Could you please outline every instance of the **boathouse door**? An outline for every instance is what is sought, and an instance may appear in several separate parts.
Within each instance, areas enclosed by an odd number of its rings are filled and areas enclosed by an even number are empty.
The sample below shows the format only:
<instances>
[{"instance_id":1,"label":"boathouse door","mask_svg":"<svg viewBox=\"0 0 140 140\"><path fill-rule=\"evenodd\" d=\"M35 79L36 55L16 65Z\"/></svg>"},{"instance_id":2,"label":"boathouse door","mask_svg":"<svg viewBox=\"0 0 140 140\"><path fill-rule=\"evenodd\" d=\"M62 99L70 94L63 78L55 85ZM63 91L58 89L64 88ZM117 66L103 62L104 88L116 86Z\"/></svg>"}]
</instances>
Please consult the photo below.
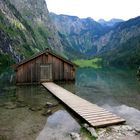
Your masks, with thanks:
<instances>
[{"instance_id":1,"label":"boathouse door","mask_svg":"<svg viewBox=\"0 0 140 140\"><path fill-rule=\"evenodd\" d=\"M46 64L44 65L40 65L40 82L52 81L52 64Z\"/></svg>"}]
</instances>

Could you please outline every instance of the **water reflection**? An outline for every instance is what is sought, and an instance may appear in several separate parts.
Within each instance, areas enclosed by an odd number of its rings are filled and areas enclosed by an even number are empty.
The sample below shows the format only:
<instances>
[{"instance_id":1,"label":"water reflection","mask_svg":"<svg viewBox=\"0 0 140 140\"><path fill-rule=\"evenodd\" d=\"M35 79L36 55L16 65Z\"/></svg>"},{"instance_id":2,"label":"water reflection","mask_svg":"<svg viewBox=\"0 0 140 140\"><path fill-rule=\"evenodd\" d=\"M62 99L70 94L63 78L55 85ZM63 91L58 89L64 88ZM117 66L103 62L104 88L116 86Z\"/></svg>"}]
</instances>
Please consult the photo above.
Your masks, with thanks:
<instances>
[{"instance_id":1,"label":"water reflection","mask_svg":"<svg viewBox=\"0 0 140 140\"><path fill-rule=\"evenodd\" d=\"M125 104L129 106L136 107L134 108L140 109L140 82L136 80L135 72L131 70L127 69L127 70L109 68L111 69L91 69L87 68L89 69L80 69L77 71L76 90L77 95L78 95L92 102L96 103L100 105L108 104L112 106L112 105L116 105Z\"/></svg>"},{"instance_id":2,"label":"water reflection","mask_svg":"<svg viewBox=\"0 0 140 140\"><path fill-rule=\"evenodd\" d=\"M124 117L126 120L127 124L128 124L133 127L139 129L140 129L140 111L132 107L127 106L125 105L111 106L107 104L104 104L103 107L110 111L115 113L119 115L120 116Z\"/></svg>"},{"instance_id":3,"label":"water reflection","mask_svg":"<svg viewBox=\"0 0 140 140\"><path fill-rule=\"evenodd\" d=\"M71 116L67 111L63 110L60 110L56 112L55 113L48 117L46 124L43 129L40 133L38 137L37 136L37 140L46 140L46 138L50 140L71 140L70 136L70 132L77 132L75 131L79 132L80 128L80 126Z\"/></svg>"},{"instance_id":4,"label":"water reflection","mask_svg":"<svg viewBox=\"0 0 140 140\"><path fill-rule=\"evenodd\" d=\"M52 94L51 94L43 87L39 85L40 86L17 86L16 89L16 93L18 100L25 101L28 106L38 106L43 105L47 102L50 102L54 104L56 104L59 102L54 98L53 98Z\"/></svg>"},{"instance_id":5,"label":"water reflection","mask_svg":"<svg viewBox=\"0 0 140 140\"><path fill-rule=\"evenodd\" d=\"M51 109L53 113L63 108L59 105L57 100L45 89L41 86L18 86L8 85L7 88L5 84L5 86L1 87L1 88L3 92L0 97L0 139L11 140L20 140L18 139L25 140L35 140L37 136L43 127L49 114L44 116L44 111L46 111L46 103L49 102L53 104L58 104L57 106L49 109Z\"/></svg>"},{"instance_id":6,"label":"water reflection","mask_svg":"<svg viewBox=\"0 0 140 140\"><path fill-rule=\"evenodd\" d=\"M59 103L46 89L41 86L20 86L16 87L15 85L10 83L10 77L7 71L6 73L0 75L0 136L6 136L6 139L12 139L16 140L20 139L25 140L34 140L37 136L37 140L56 139L69 139L68 133L72 131L78 131L79 126L75 120L71 116L67 111L65 111L61 105L54 109L51 116L42 116L43 107L46 102L50 102L54 104L58 104ZM136 81L135 71L127 69L126 70L110 68L106 69L97 69L88 68L84 69L78 69L76 76L76 83L71 82L69 83L58 83L63 87L83 98L91 102L96 103L119 115L124 117L127 121L129 123L137 127L140 127L140 93L140 82ZM30 107L35 107L38 109L35 111L29 110ZM7 106L11 106L11 102L13 104L12 108Z\"/></svg>"},{"instance_id":7,"label":"water reflection","mask_svg":"<svg viewBox=\"0 0 140 140\"><path fill-rule=\"evenodd\" d=\"M16 92L16 87L13 82L13 72L11 70L7 69L4 71L6 72L0 73L0 106L4 105L2 104L4 103L8 101L8 100L12 100L14 99L16 95L15 96Z\"/></svg>"},{"instance_id":8,"label":"water reflection","mask_svg":"<svg viewBox=\"0 0 140 140\"><path fill-rule=\"evenodd\" d=\"M75 90L74 92L79 96L93 103L95 103L119 115L126 119L127 123L132 125L132 126L140 128L140 83L136 78L136 70L124 69L109 68L103 69L81 68L83 69L78 69L77 72L76 83L71 85L70 87L66 85L65 86L63 85L66 89L71 90L73 85L73 90Z\"/></svg>"}]
</instances>

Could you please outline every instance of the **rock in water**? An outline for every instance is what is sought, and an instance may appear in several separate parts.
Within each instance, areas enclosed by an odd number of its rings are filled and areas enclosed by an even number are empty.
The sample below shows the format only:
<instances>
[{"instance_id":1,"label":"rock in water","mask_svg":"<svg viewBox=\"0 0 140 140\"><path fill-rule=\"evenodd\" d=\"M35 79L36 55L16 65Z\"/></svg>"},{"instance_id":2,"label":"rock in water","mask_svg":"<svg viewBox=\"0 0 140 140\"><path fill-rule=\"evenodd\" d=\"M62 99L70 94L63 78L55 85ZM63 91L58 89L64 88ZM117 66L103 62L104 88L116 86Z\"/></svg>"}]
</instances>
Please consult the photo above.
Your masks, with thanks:
<instances>
[{"instance_id":1,"label":"rock in water","mask_svg":"<svg viewBox=\"0 0 140 140\"><path fill-rule=\"evenodd\" d=\"M70 135L72 139L73 140L81 140L81 138L79 134L74 132L71 132Z\"/></svg>"},{"instance_id":2,"label":"rock in water","mask_svg":"<svg viewBox=\"0 0 140 140\"><path fill-rule=\"evenodd\" d=\"M52 114L52 112L49 108L49 110L44 110L42 113L43 116L47 116Z\"/></svg>"},{"instance_id":3,"label":"rock in water","mask_svg":"<svg viewBox=\"0 0 140 140\"><path fill-rule=\"evenodd\" d=\"M124 125L117 125L111 126L104 128L100 128L98 131L98 140L140 140L138 139L137 138L139 133L137 132L136 131L134 128L126 124Z\"/></svg>"},{"instance_id":4,"label":"rock in water","mask_svg":"<svg viewBox=\"0 0 140 140\"><path fill-rule=\"evenodd\" d=\"M122 129L128 131L132 131L133 129L131 126L127 125L122 125Z\"/></svg>"},{"instance_id":5,"label":"rock in water","mask_svg":"<svg viewBox=\"0 0 140 140\"><path fill-rule=\"evenodd\" d=\"M15 103L11 102L7 102L5 105L5 108L8 109L15 109L17 107Z\"/></svg>"},{"instance_id":6,"label":"rock in water","mask_svg":"<svg viewBox=\"0 0 140 140\"><path fill-rule=\"evenodd\" d=\"M83 123L83 127L87 129L89 126L86 122L84 125Z\"/></svg>"},{"instance_id":7,"label":"rock in water","mask_svg":"<svg viewBox=\"0 0 140 140\"><path fill-rule=\"evenodd\" d=\"M27 106L24 101L25 100L17 100L16 104L17 108L19 108L26 107Z\"/></svg>"},{"instance_id":8,"label":"rock in water","mask_svg":"<svg viewBox=\"0 0 140 140\"><path fill-rule=\"evenodd\" d=\"M43 109L39 106L35 107L29 107L29 110L34 111L39 111Z\"/></svg>"},{"instance_id":9,"label":"rock in water","mask_svg":"<svg viewBox=\"0 0 140 140\"><path fill-rule=\"evenodd\" d=\"M89 126L89 125L85 123L83 126L83 127L89 131L93 137L97 138L98 136L94 128Z\"/></svg>"},{"instance_id":10,"label":"rock in water","mask_svg":"<svg viewBox=\"0 0 140 140\"><path fill-rule=\"evenodd\" d=\"M140 126L139 128L135 128L135 131L138 133L140 133Z\"/></svg>"},{"instance_id":11,"label":"rock in water","mask_svg":"<svg viewBox=\"0 0 140 140\"><path fill-rule=\"evenodd\" d=\"M54 104L50 102L45 102L47 103L43 106L46 108L54 107L58 106L58 104Z\"/></svg>"},{"instance_id":12,"label":"rock in water","mask_svg":"<svg viewBox=\"0 0 140 140\"><path fill-rule=\"evenodd\" d=\"M140 80L140 65L139 67L136 74L137 78L137 80Z\"/></svg>"},{"instance_id":13,"label":"rock in water","mask_svg":"<svg viewBox=\"0 0 140 140\"><path fill-rule=\"evenodd\" d=\"M87 129L91 134L93 137L97 138L98 136L94 128L92 127L88 127Z\"/></svg>"},{"instance_id":14,"label":"rock in water","mask_svg":"<svg viewBox=\"0 0 140 140\"><path fill-rule=\"evenodd\" d=\"M0 107L4 107L6 105L4 103L0 103Z\"/></svg>"}]
</instances>

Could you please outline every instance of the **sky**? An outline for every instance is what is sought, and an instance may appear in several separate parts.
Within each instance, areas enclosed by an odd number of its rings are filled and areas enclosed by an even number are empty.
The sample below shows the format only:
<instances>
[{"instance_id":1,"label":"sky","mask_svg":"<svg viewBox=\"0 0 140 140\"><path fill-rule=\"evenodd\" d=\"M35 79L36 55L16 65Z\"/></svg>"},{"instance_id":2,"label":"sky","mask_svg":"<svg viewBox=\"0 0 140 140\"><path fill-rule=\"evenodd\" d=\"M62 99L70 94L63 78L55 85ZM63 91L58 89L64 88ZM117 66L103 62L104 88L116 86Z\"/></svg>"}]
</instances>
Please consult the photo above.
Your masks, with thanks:
<instances>
[{"instance_id":1,"label":"sky","mask_svg":"<svg viewBox=\"0 0 140 140\"><path fill-rule=\"evenodd\" d=\"M131 18L133 18L140 15L140 0L46 0L49 11L58 14L63 14L75 16L82 18L90 17L97 21L97 20L102 19L109 20L113 18L117 18L125 20L127 20Z\"/></svg>"}]
</instances>

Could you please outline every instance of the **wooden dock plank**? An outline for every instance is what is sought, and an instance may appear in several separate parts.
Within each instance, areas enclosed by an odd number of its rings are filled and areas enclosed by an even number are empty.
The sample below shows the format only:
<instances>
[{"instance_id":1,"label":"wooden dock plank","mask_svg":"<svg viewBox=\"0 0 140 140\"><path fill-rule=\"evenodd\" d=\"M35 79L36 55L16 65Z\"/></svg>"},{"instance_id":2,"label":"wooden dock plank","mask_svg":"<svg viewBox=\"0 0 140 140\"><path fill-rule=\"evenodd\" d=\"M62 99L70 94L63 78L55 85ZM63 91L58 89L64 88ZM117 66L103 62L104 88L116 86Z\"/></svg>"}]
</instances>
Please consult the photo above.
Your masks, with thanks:
<instances>
[{"instance_id":1,"label":"wooden dock plank","mask_svg":"<svg viewBox=\"0 0 140 140\"><path fill-rule=\"evenodd\" d=\"M119 120L116 119L114 120L108 120L100 122L91 122L91 125L98 127L106 126L116 124L120 124L118 123L124 122L124 119L117 119Z\"/></svg>"},{"instance_id":2,"label":"wooden dock plank","mask_svg":"<svg viewBox=\"0 0 140 140\"><path fill-rule=\"evenodd\" d=\"M89 113L88 117L86 114L86 118L95 118L93 119L99 118L103 118L104 116L104 118L108 117L112 117L112 116L116 117L116 115L111 114L99 115L90 115ZM84 114L83 116L85 116Z\"/></svg>"},{"instance_id":3,"label":"wooden dock plank","mask_svg":"<svg viewBox=\"0 0 140 140\"><path fill-rule=\"evenodd\" d=\"M92 110L94 111L90 110L92 111L79 111L75 110L78 112L82 114L87 114L92 113L96 114L103 113L108 113L105 111L98 111L100 110L96 111Z\"/></svg>"},{"instance_id":4,"label":"wooden dock plank","mask_svg":"<svg viewBox=\"0 0 140 140\"><path fill-rule=\"evenodd\" d=\"M103 108L102 108L95 104L93 104L84 99L81 98L74 94L59 86L52 82L41 83L46 88L55 96L60 99L60 100L74 111L85 120L94 127L98 127L111 125L125 122L125 120L114 114L110 112Z\"/></svg>"},{"instance_id":5,"label":"wooden dock plank","mask_svg":"<svg viewBox=\"0 0 140 140\"><path fill-rule=\"evenodd\" d=\"M105 109L99 108L94 107L96 108L91 107L93 108L90 107L88 108L74 108L78 111L83 111L81 112L86 111L88 112L89 111L105 111Z\"/></svg>"},{"instance_id":6,"label":"wooden dock plank","mask_svg":"<svg viewBox=\"0 0 140 140\"><path fill-rule=\"evenodd\" d=\"M104 115L108 115L113 113L105 112L97 112L99 113L93 112L89 112L91 113L80 113L84 116L95 115L102 115L100 116Z\"/></svg>"}]
</instances>

